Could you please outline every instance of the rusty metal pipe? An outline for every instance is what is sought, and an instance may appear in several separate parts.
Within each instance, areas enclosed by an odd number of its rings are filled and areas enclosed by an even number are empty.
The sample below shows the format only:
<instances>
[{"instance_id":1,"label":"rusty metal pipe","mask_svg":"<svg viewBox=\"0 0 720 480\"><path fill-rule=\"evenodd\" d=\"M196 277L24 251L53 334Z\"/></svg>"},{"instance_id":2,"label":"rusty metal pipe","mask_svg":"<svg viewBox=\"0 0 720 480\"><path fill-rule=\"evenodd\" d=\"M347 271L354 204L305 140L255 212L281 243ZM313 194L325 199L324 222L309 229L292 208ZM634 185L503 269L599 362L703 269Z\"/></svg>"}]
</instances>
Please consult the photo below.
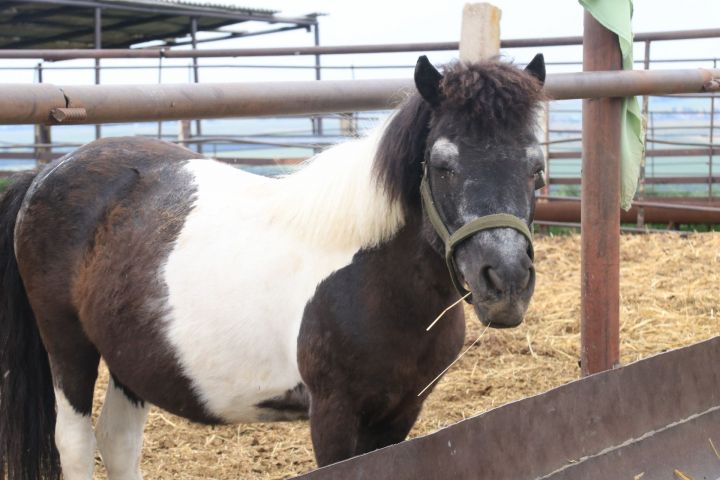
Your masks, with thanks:
<instances>
[{"instance_id":1,"label":"rusty metal pipe","mask_svg":"<svg viewBox=\"0 0 720 480\"><path fill-rule=\"evenodd\" d=\"M668 176L666 177L646 177L645 182L647 184L667 185L670 184L707 184L709 180L713 183L720 183L720 177L716 176L713 177L701 176L686 177ZM581 185L581 179L577 177L563 178L556 178L558 177L550 179L549 183L553 185ZM704 161L702 162L694 162L695 165L700 164L705 165L708 163ZM690 162L682 162L687 166Z\"/></svg>"},{"instance_id":2,"label":"rusty metal pipe","mask_svg":"<svg viewBox=\"0 0 720 480\"><path fill-rule=\"evenodd\" d=\"M42 58L46 60L63 60L85 58L159 58L240 57L275 56L326 55L443 51L458 50L459 41L441 42L347 45L312 47L235 48L231 49L210 49L197 51L183 50L173 50L158 48L136 49L107 49L95 51L82 49L30 49L16 50L4 49L0 50L0 59L9 59ZM720 37L720 29L699 29L678 31L637 33L635 37L635 42L670 40L711 38ZM582 37L578 36L556 37L513 39L501 40L501 48L519 48L582 45Z\"/></svg>"},{"instance_id":3,"label":"rusty metal pipe","mask_svg":"<svg viewBox=\"0 0 720 480\"><path fill-rule=\"evenodd\" d=\"M636 200L632 202L632 206L637 207L654 207L662 209L667 209L690 210L720 213L720 207L714 205L717 203L711 201L704 197L670 197L670 200L666 197L657 197L656 201ZM581 197L576 197L570 196L566 197L562 196L538 195L537 199L549 200L552 202L582 202Z\"/></svg>"},{"instance_id":4,"label":"rusty metal pipe","mask_svg":"<svg viewBox=\"0 0 720 480\"><path fill-rule=\"evenodd\" d=\"M720 153L720 147L714 146L716 147L698 148L657 149L651 149L646 152L648 157L671 157L702 156L706 156L710 154L716 154ZM580 158L582 152L576 151L558 151L554 152L550 152L548 158L553 159L575 159ZM661 142L653 142L657 144Z\"/></svg>"},{"instance_id":5,"label":"rusty metal pipe","mask_svg":"<svg viewBox=\"0 0 720 480\"><path fill-rule=\"evenodd\" d=\"M53 109L71 107L86 109L86 118L76 123L104 123L209 118L295 115L362 110L376 110L392 108L414 87L410 80L357 80L353 81L319 81L218 84L126 85L72 86L9 84L0 86L0 124L20 124L53 123L50 113Z\"/></svg>"},{"instance_id":6,"label":"rusty metal pipe","mask_svg":"<svg viewBox=\"0 0 720 480\"><path fill-rule=\"evenodd\" d=\"M645 223L670 224L720 224L720 209L711 207L703 207L699 205L655 205L653 201L641 204L634 204L628 212L620 212L620 218L623 223L636 223L640 205L644 209ZM558 200L549 202L539 202L536 206L535 219L540 222L567 222L574 223L582 221L581 203L570 200L566 201Z\"/></svg>"},{"instance_id":7,"label":"rusty metal pipe","mask_svg":"<svg viewBox=\"0 0 720 480\"><path fill-rule=\"evenodd\" d=\"M557 74L548 76L545 87L545 91L551 98L556 100L582 98L619 97L635 95L647 95L675 93L694 93L720 90L720 70L697 68L699 69L670 70L601 71L577 73Z\"/></svg>"},{"instance_id":8,"label":"rusty metal pipe","mask_svg":"<svg viewBox=\"0 0 720 480\"><path fill-rule=\"evenodd\" d=\"M386 109L394 106L415 87L410 79L389 79L383 80L308 81L217 84L118 85L67 86L16 84L0 84L0 124L32 124L51 123L50 114L51 109L68 107L85 108L88 117L79 123L104 123L234 117L251 117L277 115L298 115L337 112ZM612 72L588 72L548 76L545 89L550 97L559 99L576 98L592 98L668 92L702 92L716 79L720 79L720 71L703 69Z\"/></svg>"},{"instance_id":9,"label":"rusty metal pipe","mask_svg":"<svg viewBox=\"0 0 720 480\"><path fill-rule=\"evenodd\" d=\"M26 49L20 50L0 49L0 59L11 59L41 58L54 61L74 59L95 58L200 58L233 57L297 56L318 55L415 52L458 50L459 42L449 42L417 43L380 44L333 46L283 47L261 48L235 48L192 50L173 50L165 48L125 49L107 49L96 51L81 49Z\"/></svg>"},{"instance_id":10,"label":"rusty metal pipe","mask_svg":"<svg viewBox=\"0 0 720 480\"><path fill-rule=\"evenodd\" d=\"M583 376L610 369L619 364L619 256L620 212L620 149L622 98L596 98L583 100L582 109L582 157L583 180L581 214L581 366ZM592 91L606 93L610 97L617 97L617 82L611 90L602 82L618 74L607 70L621 70L622 62L617 36L598 23L588 11L584 12L583 71L603 71L592 75L585 75L581 81L570 83L567 89L572 92L574 87L592 84ZM639 75L637 87L647 84ZM630 72L638 75L646 72Z\"/></svg>"}]
</instances>

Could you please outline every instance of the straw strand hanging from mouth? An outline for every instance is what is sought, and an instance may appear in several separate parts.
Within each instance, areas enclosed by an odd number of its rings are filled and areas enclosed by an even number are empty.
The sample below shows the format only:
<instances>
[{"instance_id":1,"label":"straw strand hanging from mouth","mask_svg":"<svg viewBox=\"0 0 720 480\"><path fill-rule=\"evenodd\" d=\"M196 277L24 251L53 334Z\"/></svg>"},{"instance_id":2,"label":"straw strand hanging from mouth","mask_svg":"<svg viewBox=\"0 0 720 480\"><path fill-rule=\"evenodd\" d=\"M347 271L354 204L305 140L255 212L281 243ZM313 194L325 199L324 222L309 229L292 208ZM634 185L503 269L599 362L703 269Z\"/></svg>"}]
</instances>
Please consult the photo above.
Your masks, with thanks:
<instances>
[{"instance_id":1,"label":"straw strand hanging from mouth","mask_svg":"<svg viewBox=\"0 0 720 480\"><path fill-rule=\"evenodd\" d=\"M435 319L426 329L426 331L429 331L447 312L457 305L466 298L471 295L471 292L468 292L468 293L446 308L438 315Z\"/></svg>"},{"instance_id":2,"label":"straw strand hanging from mouth","mask_svg":"<svg viewBox=\"0 0 720 480\"><path fill-rule=\"evenodd\" d=\"M456 363L472 348L480 341L490 326L491 324L490 322L481 333L477 339L464 351L449 365L439 374L424 388L418 393L418 397L422 395L426 391L435 383L439 380L442 375L444 374Z\"/></svg>"}]
</instances>

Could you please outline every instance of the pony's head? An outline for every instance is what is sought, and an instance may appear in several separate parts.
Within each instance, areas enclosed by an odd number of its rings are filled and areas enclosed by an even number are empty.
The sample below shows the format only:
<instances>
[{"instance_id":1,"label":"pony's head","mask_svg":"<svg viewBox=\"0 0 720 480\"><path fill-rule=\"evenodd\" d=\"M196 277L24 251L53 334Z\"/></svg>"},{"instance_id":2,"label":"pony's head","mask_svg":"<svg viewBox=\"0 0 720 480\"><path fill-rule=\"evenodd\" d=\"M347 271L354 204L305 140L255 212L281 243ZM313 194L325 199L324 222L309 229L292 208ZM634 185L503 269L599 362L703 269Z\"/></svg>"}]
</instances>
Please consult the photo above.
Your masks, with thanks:
<instances>
[{"instance_id":1,"label":"pony's head","mask_svg":"<svg viewBox=\"0 0 720 480\"><path fill-rule=\"evenodd\" d=\"M409 100L393 122L420 122L421 128L413 130L415 138L395 139L395 145L404 145L404 176L390 169L383 173L391 195L401 199L407 208L422 212L423 232L430 244L446 258L455 286L461 294L468 292L480 321L495 327L512 327L521 323L534 289L535 275L532 244L528 227L532 225L536 189L544 184L545 159L536 139L536 111L542 96L545 68L542 55L538 55L524 70L495 60L469 64L457 63L449 65L442 74L423 56L418 61L415 72L415 83L419 94ZM403 185L390 181L401 176L406 180ZM391 123L385 136L397 134Z\"/></svg>"},{"instance_id":2,"label":"pony's head","mask_svg":"<svg viewBox=\"0 0 720 480\"><path fill-rule=\"evenodd\" d=\"M432 110L424 156L424 175L434 207L442 222L451 234L471 222L490 216L497 220L499 214L508 214L530 227L533 219L535 191L543 183L545 162L535 134L536 110L545 76L544 59L539 54L524 71L510 65L495 61L472 64L453 64L442 75L423 56L419 59L415 73L415 82L419 93ZM472 302L481 321L500 327L516 326L521 322L534 288L535 276L531 238L522 229L500 221L501 226L474 231L454 245L444 245L449 267L461 292L465 289L472 293ZM426 200L425 212L433 207Z\"/></svg>"}]
</instances>

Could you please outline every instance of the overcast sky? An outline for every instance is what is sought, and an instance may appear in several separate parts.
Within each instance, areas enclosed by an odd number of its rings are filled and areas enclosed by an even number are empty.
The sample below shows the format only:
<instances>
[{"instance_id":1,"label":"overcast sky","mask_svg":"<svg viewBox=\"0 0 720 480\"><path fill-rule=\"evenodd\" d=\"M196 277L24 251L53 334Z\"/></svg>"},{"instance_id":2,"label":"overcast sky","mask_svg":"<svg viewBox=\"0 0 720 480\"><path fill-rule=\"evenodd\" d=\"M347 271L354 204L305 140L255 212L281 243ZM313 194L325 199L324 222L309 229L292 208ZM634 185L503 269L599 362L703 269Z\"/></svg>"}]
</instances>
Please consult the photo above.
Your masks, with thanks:
<instances>
[{"instance_id":1,"label":"overcast sky","mask_svg":"<svg viewBox=\"0 0 720 480\"><path fill-rule=\"evenodd\" d=\"M466 2L458 0L413 1L371 0L214 0L208 3L227 3L250 7L279 10L288 16L317 12L328 14L320 19L321 45L412 42L453 41L459 40L462 9ZM514 38L582 35L582 9L576 0L494 0L494 4L502 9L501 36L506 39ZM720 0L635 0L634 32L712 28L720 27ZM201 72L201 81L253 81L315 78L312 70L217 69ZM711 40L663 42L653 43L653 58L695 58L720 56L720 38ZM312 45L314 36L301 30L277 34L203 45L203 48ZM164 70L160 79L156 70L128 72L110 71L103 72L103 83L186 82L189 78L187 70ZM413 65L418 53L374 55L340 55L323 57L323 65ZM323 72L324 78L358 78L397 77L410 75L410 69L390 69L386 70L336 70ZM277 57L229 60L217 59L202 59L203 64L235 63L239 64L312 65L312 57ZM47 71L44 81L58 83L92 83L92 71L69 72ZM581 47L542 48L548 62L581 60ZM529 60L538 49L521 50L513 49L502 53L522 64ZM31 72L4 72L2 82L32 82ZM437 64L454 58L454 52L429 52L429 58ZM132 60L103 61L103 65L118 65L139 64ZM654 68L687 68L692 65L654 65ZM58 65L89 65L85 62L62 62ZM642 58L642 45L636 46L636 57ZM565 71L575 71L580 67L563 67ZM144 61L144 65L157 65L157 61ZM7 65L19 65L19 62L3 61ZM188 60L175 62L186 66ZM549 70L559 71L561 66Z\"/></svg>"},{"instance_id":2,"label":"overcast sky","mask_svg":"<svg viewBox=\"0 0 720 480\"><path fill-rule=\"evenodd\" d=\"M233 0L232 4L278 9L284 14L293 15L314 12L327 13L326 17L321 18L321 42L326 45L341 44L440 41L456 40L460 37L461 14L466 1L458 0L413 1L371 0L352 1L324 0L308 1L286 0ZM502 9L501 34L502 38L521 38L582 35L583 10L576 0L496 0L492 3ZM633 30L637 32L715 28L720 27L720 0L636 0ZM702 42L678 42L657 44L658 54L666 50L673 55L688 54L706 56L720 56L720 39ZM271 41L283 44L281 36L276 36ZM268 43L268 40L257 39L258 43Z\"/></svg>"}]
</instances>

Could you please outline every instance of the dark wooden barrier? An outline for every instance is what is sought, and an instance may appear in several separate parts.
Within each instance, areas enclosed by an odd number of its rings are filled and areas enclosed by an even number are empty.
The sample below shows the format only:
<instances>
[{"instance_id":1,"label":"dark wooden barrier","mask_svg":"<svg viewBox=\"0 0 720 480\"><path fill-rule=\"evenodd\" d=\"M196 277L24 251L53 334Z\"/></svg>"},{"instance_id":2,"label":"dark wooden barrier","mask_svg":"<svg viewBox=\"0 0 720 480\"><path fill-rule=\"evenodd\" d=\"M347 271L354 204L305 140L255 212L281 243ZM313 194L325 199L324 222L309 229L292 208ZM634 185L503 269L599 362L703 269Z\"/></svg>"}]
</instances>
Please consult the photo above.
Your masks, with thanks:
<instances>
[{"instance_id":1,"label":"dark wooden barrier","mask_svg":"<svg viewBox=\"0 0 720 480\"><path fill-rule=\"evenodd\" d=\"M623 367L589 376L539 395L506 405L448 427L430 435L408 441L320 469L296 478L310 480L341 479L381 479L406 480L431 479L546 480L673 479L675 469L693 479L715 479L720 477L720 458L714 449L720 448L720 336L701 343L661 354Z\"/></svg>"}]
</instances>

